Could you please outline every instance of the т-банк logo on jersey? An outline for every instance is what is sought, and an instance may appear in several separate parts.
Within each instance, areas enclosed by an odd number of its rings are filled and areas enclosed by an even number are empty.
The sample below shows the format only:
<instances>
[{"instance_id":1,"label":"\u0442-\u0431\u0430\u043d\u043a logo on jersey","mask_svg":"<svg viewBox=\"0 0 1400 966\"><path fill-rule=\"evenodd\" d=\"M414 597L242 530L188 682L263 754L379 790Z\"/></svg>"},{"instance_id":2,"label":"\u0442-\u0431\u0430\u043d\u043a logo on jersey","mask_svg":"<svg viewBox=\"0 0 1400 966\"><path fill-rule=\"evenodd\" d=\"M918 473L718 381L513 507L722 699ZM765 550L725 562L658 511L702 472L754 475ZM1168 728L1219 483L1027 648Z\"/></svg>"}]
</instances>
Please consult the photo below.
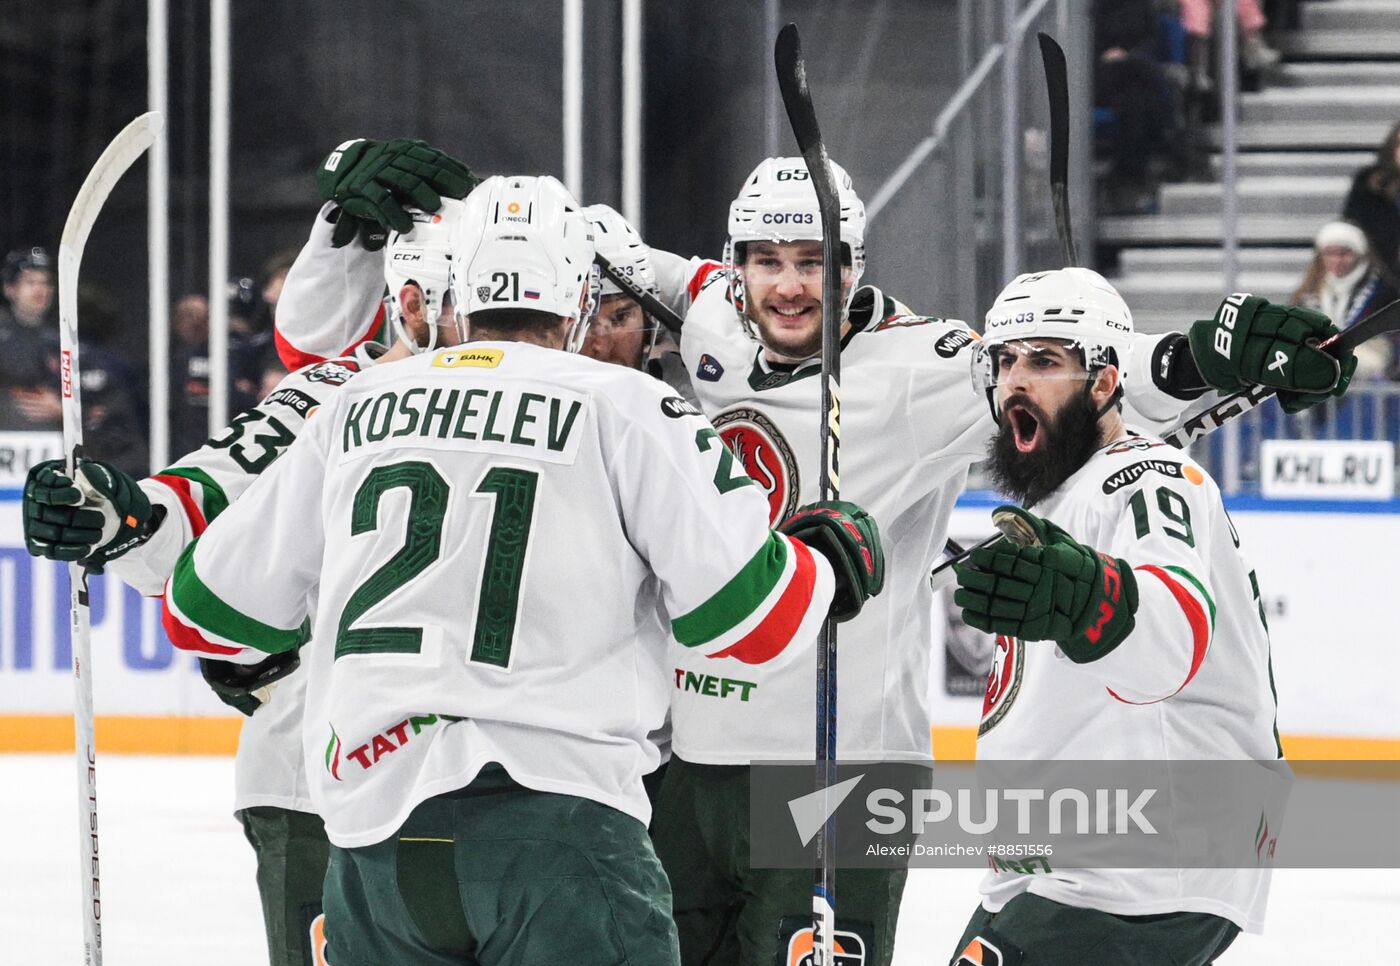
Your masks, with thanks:
<instances>
[{"instance_id":1,"label":"\u0442-\u0431\u0430\u043d\u043a logo on jersey","mask_svg":"<svg viewBox=\"0 0 1400 966\"><path fill-rule=\"evenodd\" d=\"M770 510L770 523L776 523L787 518L796 510L800 483L799 471L791 446L773 422L757 409L737 408L723 412L712 421L715 429L748 474L768 496Z\"/></svg>"}]
</instances>

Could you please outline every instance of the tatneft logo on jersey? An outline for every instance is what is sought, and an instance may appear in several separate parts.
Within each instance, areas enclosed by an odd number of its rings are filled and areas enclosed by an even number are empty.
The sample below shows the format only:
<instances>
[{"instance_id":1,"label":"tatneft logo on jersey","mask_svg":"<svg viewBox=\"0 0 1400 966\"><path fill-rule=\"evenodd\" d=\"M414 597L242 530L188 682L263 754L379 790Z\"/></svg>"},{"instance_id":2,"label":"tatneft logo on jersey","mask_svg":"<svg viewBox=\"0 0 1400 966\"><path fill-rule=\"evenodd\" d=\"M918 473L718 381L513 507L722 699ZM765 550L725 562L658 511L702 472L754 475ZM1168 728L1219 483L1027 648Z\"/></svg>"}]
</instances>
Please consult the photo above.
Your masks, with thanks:
<instances>
[{"instance_id":1,"label":"tatneft logo on jersey","mask_svg":"<svg viewBox=\"0 0 1400 966\"><path fill-rule=\"evenodd\" d=\"M792 448L773 422L762 413L752 407L727 410L714 419L713 423L721 438L742 465L747 473L767 495L770 508L770 524L785 519L796 511L800 484L799 470Z\"/></svg>"},{"instance_id":2,"label":"tatneft logo on jersey","mask_svg":"<svg viewBox=\"0 0 1400 966\"><path fill-rule=\"evenodd\" d=\"M755 682L687 671L681 668L675 668L675 686L679 691L699 694L703 696L726 698L736 696L740 702L748 702L752 691L759 685Z\"/></svg>"},{"instance_id":3,"label":"tatneft logo on jersey","mask_svg":"<svg viewBox=\"0 0 1400 966\"><path fill-rule=\"evenodd\" d=\"M1004 635L998 635L995 642L978 733L979 737L984 735L1002 720L1014 702L1020 688L1024 669L1024 646L1018 639Z\"/></svg>"},{"instance_id":4,"label":"tatneft logo on jersey","mask_svg":"<svg viewBox=\"0 0 1400 966\"><path fill-rule=\"evenodd\" d=\"M796 917L789 916L783 918L780 928L780 936L788 933L783 962L784 966L813 966L815 961L814 934L810 916ZM863 966L867 962L865 942L857 932L836 928L833 934L834 959L831 966Z\"/></svg>"},{"instance_id":5,"label":"tatneft logo on jersey","mask_svg":"<svg viewBox=\"0 0 1400 966\"><path fill-rule=\"evenodd\" d=\"M378 764L382 758L405 746L425 728L443 721L452 721L461 719L443 715L426 714L419 716L410 716L379 734L374 735L371 740L347 752L333 727L325 753L325 768L335 781L344 781L341 772L346 759L358 765L360 771L366 771Z\"/></svg>"},{"instance_id":6,"label":"tatneft logo on jersey","mask_svg":"<svg viewBox=\"0 0 1400 966\"><path fill-rule=\"evenodd\" d=\"M487 368L496 368L504 358L504 349L471 349L469 350L452 350L440 352L435 356L432 363L433 367L450 368L468 367Z\"/></svg>"}]
</instances>

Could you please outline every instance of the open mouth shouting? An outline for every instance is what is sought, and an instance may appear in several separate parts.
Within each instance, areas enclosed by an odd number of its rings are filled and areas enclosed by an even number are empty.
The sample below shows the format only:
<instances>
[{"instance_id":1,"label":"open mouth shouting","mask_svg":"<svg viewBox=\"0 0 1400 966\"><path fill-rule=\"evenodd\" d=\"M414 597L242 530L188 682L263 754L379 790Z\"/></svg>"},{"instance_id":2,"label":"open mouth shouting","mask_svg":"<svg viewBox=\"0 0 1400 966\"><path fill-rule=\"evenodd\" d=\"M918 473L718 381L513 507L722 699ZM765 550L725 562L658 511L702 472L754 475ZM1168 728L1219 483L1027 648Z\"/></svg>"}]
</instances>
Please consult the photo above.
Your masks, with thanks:
<instances>
[{"instance_id":1,"label":"open mouth shouting","mask_svg":"<svg viewBox=\"0 0 1400 966\"><path fill-rule=\"evenodd\" d=\"M1005 417L1011 426L1017 451L1023 453L1031 452L1041 443L1043 435L1042 427L1044 420L1042 414L1027 403L1016 403L1006 408Z\"/></svg>"}]
</instances>

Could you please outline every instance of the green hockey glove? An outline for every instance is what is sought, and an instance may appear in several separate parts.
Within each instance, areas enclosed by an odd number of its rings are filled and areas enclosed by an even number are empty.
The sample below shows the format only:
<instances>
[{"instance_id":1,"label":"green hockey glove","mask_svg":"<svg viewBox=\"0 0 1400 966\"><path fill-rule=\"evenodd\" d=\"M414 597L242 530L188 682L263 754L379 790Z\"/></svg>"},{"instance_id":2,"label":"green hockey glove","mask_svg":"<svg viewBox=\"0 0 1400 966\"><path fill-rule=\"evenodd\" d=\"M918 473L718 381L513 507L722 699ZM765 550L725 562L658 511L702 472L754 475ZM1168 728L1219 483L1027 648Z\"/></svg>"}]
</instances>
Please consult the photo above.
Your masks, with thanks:
<instances>
[{"instance_id":1,"label":"green hockey glove","mask_svg":"<svg viewBox=\"0 0 1400 966\"><path fill-rule=\"evenodd\" d=\"M1017 507L999 507L995 513L1012 513L1021 519L1021 529L1034 534L1037 544L1022 547L1006 539L972 552L966 560L954 565L959 587L953 596L966 624L984 631L1009 635L1028 641L1054 640L1069 659L1082 664L1102 657L1119 645L1133 629L1138 598L1135 577L1125 561L1098 553L1076 541L1058 526Z\"/></svg>"},{"instance_id":2,"label":"green hockey glove","mask_svg":"<svg viewBox=\"0 0 1400 966\"><path fill-rule=\"evenodd\" d=\"M317 171L317 187L321 197L340 206L332 239L333 247L343 247L358 235L364 247L372 251L382 247L389 229L406 232L412 229L412 220L405 206L412 206L431 213L441 206L442 197L463 198L479 181L463 163L419 140L397 139L383 142L357 138L340 144L325 160Z\"/></svg>"},{"instance_id":3,"label":"green hockey glove","mask_svg":"<svg viewBox=\"0 0 1400 966\"><path fill-rule=\"evenodd\" d=\"M829 560L835 575L835 592L829 615L838 622L848 621L856 616L868 599L880 593L884 579L884 556L876 520L856 504L845 501L821 501L801 507L776 527L779 531L802 542Z\"/></svg>"},{"instance_id":4,"label":"green hockey glove","mask_svg":"<svg viewBox=\"0 0 1400 966\"><path fill-rule=\"evenodd\" d=\"M88 569L99 573L106 564L149 539L164 517L164 507L153 508L136 481L108 463L85 459L79 461L76 481L64 474L65 460L57 459L42 462L30 468L23 493L23 527L27 550L35 556L64 561L81 561Z\"/></svg>"},{"instance_id":5,"label":"green hockey glove","mask_svg":"<svg viewBox=\"0 0 1400 966\"><path fill-rule=\"evenodd\" d=\"M249 716L269 700L275 684L296 670L299 665L299 648L275 654L256 664L244 665L224 661L201 658L199 662L203 677L222 702Z\"/></svg>"},{"instance_id":6,"label":"green hockey glove","mask_svg":"<svg viewBox=\"0 0 1400 966\"><path fill-rule=\"evenodd\" d=\"M1272 304L1259 297L1239 294L1226 297L1211 320L1195 321L1188 332L1193 358L1207 384L1223 392L1236 392L1257 384L1276 389L1285 412L1296 413L1345 392L1357 365L1353 352L1339 358L1317 345L1339 331L1324 314L1306 308Z\"/></svg>"}]
</instances>

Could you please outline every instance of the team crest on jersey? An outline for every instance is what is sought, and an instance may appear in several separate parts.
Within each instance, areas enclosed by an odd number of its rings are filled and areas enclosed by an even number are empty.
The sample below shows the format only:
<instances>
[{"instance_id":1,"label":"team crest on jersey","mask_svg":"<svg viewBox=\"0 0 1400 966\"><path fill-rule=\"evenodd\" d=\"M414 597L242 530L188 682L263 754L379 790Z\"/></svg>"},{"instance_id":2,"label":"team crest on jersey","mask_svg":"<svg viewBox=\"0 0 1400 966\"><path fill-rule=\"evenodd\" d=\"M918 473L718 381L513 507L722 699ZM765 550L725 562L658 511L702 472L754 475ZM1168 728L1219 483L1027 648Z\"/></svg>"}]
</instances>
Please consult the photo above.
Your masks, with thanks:
<instances>
[{"instance_id":1,"label":"team crest on jersey","mask_svg":"<svg viewBox=\"0 0 1400 966\"><path fill-rule=\"evenodd\" d=\"M345 383L358 371L358 367L347 361L331 361L322 363L307 371L304 376L310 381L325 383L331 385L340 385Z\"/></svg>"},{"instance_id":2,"label":"team crest on jersey","mask_svg":"<svg viewBox=\"0 0 1400 966\"><path fill-rule=\"evenodd\" d=\"M997 635L993 651L992 662L985 693L982 716L978 731L979 738L998 724L1009 710L1019 692L1024 670L1024 644L1018 639L1004 635Z\"/></svg>"},{"instance_id":3,"label":"team crest on jersey","mask_svg":"<svg viewBox=\"0 0 1400 966\"><path fill-rule=\"evenodd\" d=\"M784 945L780 949L779 966L811 966L815 962L813 931L810 915L802 916L786 916L780 921L779 936ZM833 966L863 966L867 961L867 943L855 926L842 922L833 934L834 955Z\"/></svg>"},{"instance_id":4,"label":"team crest on jersey","mask_svg":"<svg viewBox=\"0 0 1400 966\"><path fill-rule=\"evenodd\" d=\"M796 511L800 482L798 467L792 448L774 423L759 411L751 408L738 408L723 412L712 422L721 438L740 462L747 473L767 495L770 508L770 522L775 523L786 518Z\"/></svg>"},{"instance_id":5,"label":"team crest on jersey","mask_svg":"<svg viewBox=\"0 0 1400 966\"><path fill-rule=\"evenodd\" d=\"M1144 437L1132 437L1116 445L1106 451L1106 455L1115 455L1129 452L1144 451L1157 447L1166 446L1166 443L1158 440L1151 440Z\"/></svg>"},{"instance_id":6,"label":"team crest on jersey","mask_svg":"<svg viewBox=\"0 0 1400 966\"><path fill-rule=\"evenodd\" d=\"M702 380L714 382L719 380L725 371L718 361L708 354L702 354L697 366L696 376Z\"/></svg>"},{"instance_id":7,"label":"team crest on jersey","mask_svg":"<svg viewBox=\"0 0 1400 966\"><path fill-rule=\"evenodd\" d=\"M932 317L902 314L897 312L886 317L870 329L872 333L896 328L917 327L941 320L936 317Z\"/></svg>"}]
</instances>

